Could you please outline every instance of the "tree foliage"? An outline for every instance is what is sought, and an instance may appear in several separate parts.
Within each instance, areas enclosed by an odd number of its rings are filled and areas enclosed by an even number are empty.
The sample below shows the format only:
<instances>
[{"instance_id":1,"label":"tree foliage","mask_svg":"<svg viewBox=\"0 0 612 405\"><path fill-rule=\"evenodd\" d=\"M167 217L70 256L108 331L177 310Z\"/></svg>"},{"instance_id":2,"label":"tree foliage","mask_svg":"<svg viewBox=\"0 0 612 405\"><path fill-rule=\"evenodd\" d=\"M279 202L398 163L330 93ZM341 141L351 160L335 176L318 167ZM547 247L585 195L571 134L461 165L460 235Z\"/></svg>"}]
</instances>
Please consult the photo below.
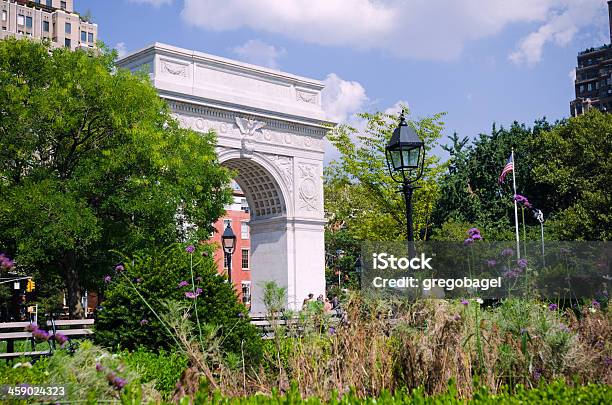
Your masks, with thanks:
<instances>
[{"instance_id":1,"label":"tree foliage","mask_svg":"<svg viewBox=\"0 0 612 405\"><path fill-rule=\"evenodd\" d=\"M117 259L108 252L113 249L129 253L157 246L164 246L182 237L208 237L215 219L223 213L223 205L229 200L228 175L218 164L215 152L215 138L212 133L204 135L180 128L144 74L135 74L115 67L116 53L104 49L100 52L62 49L51 50L45 45L26 40L8 39L0 42L0 166L0 220L2 244L30 274L38 270L44 281L59 273L66 281L72 315L80 315L79 292L85 287L99 280L103 271ZM181 235L176 225L177 209L198 228L194 235Z\"/></svg>"}]
</instances>

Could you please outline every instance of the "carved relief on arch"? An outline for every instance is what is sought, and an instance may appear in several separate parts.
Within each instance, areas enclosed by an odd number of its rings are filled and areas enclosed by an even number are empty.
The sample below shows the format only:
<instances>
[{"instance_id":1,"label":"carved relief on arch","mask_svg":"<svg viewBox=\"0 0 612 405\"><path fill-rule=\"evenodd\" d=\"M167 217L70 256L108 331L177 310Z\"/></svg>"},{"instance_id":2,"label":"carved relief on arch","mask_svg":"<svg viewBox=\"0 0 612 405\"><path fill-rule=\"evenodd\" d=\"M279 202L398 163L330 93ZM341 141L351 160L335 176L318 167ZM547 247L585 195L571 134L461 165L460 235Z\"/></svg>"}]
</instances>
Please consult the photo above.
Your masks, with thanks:
<instances>
[{"instance_id":1,"label":"carved relief on arch","mask_svg":"<svg viewBox=\"0 0 612 405\"><path fill-rule=\"evenodd\" d=\"M320 191L321 178L318 165L305 163L301 163L298 165L299 177L298 194L299 202L299 209L309 212L317 213L321 212L321 205L322 197Z\"/></svg>"},{"instance_id":2,"label":"carved relief on arch","mask_svg":"<svg viewBox=\"0 0 612 405\"><path fill-rule=\"evenodd\" d=\"M161 59L161 71L167 75L181 77L185 78L189 77L189 65L175 62L173 61Z\"/></svg>"},{"instance_id":3,"label":"carved relief on arch","mask_svg":"<svg viewBox=\"0 0 612 405\"><path fill-rule=\"evenodd\" d=\"M275 164L282 176L285 181L285 183L290 194L293 195L293 158L287 156L275 155L266 156Z\"/></svg>"}]
</instances>

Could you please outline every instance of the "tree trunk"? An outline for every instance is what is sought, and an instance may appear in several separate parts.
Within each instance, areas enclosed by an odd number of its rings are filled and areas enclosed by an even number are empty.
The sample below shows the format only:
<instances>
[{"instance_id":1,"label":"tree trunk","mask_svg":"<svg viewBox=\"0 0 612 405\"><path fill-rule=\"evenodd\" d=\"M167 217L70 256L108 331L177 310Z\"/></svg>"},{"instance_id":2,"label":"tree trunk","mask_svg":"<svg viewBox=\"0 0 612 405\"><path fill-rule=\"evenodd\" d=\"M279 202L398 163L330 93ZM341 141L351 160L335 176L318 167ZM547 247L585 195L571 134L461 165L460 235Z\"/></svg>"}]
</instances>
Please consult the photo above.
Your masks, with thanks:
<instances>
[{"instance_id":1,"label":"tree trunk","mask_svg":"<svg viewBox=\"0 0 612 405\"><path fill-rule=\"evenodd\" d=\"M69 314L71 319L83 319L85 314L84 309L81 303L82 301L82 291L79 278L76 260L74 252L67 252L62 261L65 278L67 301L69 309Z\"/></svg>"}]
</instances>

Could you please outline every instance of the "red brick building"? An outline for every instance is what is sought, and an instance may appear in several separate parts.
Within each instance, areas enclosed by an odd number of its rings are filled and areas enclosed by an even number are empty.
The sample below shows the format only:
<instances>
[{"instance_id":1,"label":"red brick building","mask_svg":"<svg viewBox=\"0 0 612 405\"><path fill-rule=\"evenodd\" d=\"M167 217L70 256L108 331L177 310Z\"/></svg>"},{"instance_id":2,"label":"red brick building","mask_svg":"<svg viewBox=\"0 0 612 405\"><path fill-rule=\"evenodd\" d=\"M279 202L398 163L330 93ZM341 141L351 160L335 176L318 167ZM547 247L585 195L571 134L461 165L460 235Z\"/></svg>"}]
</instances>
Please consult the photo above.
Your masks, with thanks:
<instances>
[{"instance_id":1,"label":"red brick building","mask_svg":"<svg viewBox=\"0 0 612 405\"><path fill-rule=\"evenodd\" d=\"M250 219L249 208L245 197L241 189L233 182L234 194L234 202L230 206L226 206L226 214L214 224L216 231L211 239L221 247L215 252L215 260L219 266L219 272L223 274L227 274L227 265L221 243L221 237L228 223L231 225L233 231L236 236L236 248L232 257L232 281L237 292L242 302L249 306L251 299L250 249L250 231L248 223Z\"/></svg>"}]
</instances>

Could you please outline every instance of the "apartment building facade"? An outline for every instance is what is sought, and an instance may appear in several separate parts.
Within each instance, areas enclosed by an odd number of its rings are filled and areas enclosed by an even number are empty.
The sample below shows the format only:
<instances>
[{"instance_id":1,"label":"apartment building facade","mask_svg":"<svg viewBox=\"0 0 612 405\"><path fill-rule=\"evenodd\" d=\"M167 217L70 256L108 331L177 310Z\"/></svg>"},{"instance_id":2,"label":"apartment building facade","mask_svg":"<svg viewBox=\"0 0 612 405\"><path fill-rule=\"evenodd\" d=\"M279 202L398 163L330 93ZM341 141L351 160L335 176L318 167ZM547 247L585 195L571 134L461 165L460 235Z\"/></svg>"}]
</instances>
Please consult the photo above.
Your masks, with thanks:
<instances>
[{"instance_id":1,"label":"apartment building facade","mask_svg":"<svg viewBox=\"0 0 612 405\"><path fill-rule=\"evenodd\" d=\"M611 44L607 44L596 48L590 48L579 53L577 57L577 63L575 85L575 99L570 102L570 112L573 117L580 115L593 108L608 112L612 111L612 0L608 2L608 9Z\"/></svg>"},{"instance_id":2,"label":"apartment building facade","mask_svg":"<svg viewBox=\"0 0 612 405\"><path fill-rule=\"evenodd\" d=\"M227 262L222 247L221 236L229 223L236 237L236 247L231 261L232 269L232 282L240 300L248 307L251 305L251 273L250 230L249 224L250 218L249 207L245 196L243 192L234 181L232 185L234 193L234 198L233 203L225 207L226 211L224 216L219 219L214 225L215 231L211 239L219 246L215 253L215 260L218 265L218 272L222 274L227 274Z\"/></svg>"},{"instance_id":3,"label":"apartment building facade","mask_svg":"<svg viewBox=\"0 0 612 405\"><path fill-rule=\"evenodd\" d=\"M74 11L74 0L37 0L33 1L21 0L0 0L0 40L8 37L29 38L49 41L53 47L66 47L72 50L80 48L93 48L98 38L98 25L89 21Z\"/></svg>"}]
</instances>

